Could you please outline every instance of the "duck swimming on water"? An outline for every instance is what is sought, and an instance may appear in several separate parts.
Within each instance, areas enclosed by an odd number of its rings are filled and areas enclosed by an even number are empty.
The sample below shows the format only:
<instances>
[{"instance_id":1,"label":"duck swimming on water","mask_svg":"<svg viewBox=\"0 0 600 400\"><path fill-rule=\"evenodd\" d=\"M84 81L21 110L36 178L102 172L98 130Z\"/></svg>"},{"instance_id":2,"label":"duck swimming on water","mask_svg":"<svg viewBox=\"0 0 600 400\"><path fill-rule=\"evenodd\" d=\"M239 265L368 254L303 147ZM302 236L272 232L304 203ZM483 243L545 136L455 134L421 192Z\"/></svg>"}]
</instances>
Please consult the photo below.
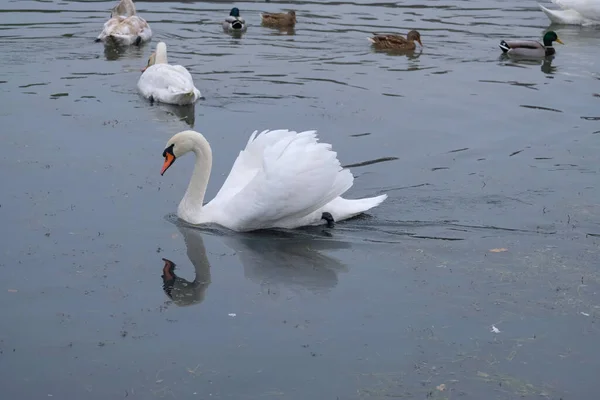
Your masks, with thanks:
<instances>
[{"instance_id":1,"label":"duck swimming on water","mask_svg":"<svg viewBox=\"0 0 600 400\"><path fill-rule=\"evenodd\" d=\"M529 40L522 40L508 41L502 40L499 45L504 54L526 57L541 58L548 56L554 55L556 52L553 46L553 42L564 44L558 37L558 35L553 31L548 31L543 37L543 45L537 41Z\"/></svg>"}]
</instances>

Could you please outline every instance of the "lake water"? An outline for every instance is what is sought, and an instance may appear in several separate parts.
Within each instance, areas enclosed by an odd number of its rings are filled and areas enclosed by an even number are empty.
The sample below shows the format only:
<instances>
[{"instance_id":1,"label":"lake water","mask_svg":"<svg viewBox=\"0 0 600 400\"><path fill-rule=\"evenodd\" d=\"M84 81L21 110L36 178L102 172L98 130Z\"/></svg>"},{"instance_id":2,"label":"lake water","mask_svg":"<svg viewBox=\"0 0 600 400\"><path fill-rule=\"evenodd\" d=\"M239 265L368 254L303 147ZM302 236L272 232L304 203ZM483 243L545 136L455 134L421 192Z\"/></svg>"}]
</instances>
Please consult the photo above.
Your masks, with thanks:
<instances>
[{"instance_id":1,"label":"lake water","mask_svg":"<svg viewBox=\"0 0 600 400\"><path fill-rule=\"evenodd\" d=\"M498 44L502 38L541 38L549 23L534 1L463 1L235 3L251 27L241 40L222 33L220 23L233 5L225 2L137 2L138 13L149 21L155 35L149 45L122 51L93 42L115 2L97 1L21 1L5 1L0 7L1 184L0 385L5 399L196 399L515 399L594 399L600 362L600 274L598 267L600 236L599 170L600 134L600 29L553 27L564 42L551 62L525 63L503 59ZM214 167L206 198L214 196L253 129L317 129L322 140L332 144L343 165L351 165L356 178L348 198L388 193L389 199L366 216L325 229L307 229L294 232L238 234L216 228L195 230L179 226L173 214L190 178L193 159L188 155L161 177L162 150L172 134L191 127L205 134L213 147ZM190 108L151 105L138 96L135 82L158 40L167 42L170 61L188 67L205 98ZM409 57L373 52L366 38L371 32L390 31L403 33L418 28L425 48ZM260 11L297 10L298 22L294 32L282 32L260 27ZM174 281L162 257L177 263Z\"/></svg>"}]
</instances>

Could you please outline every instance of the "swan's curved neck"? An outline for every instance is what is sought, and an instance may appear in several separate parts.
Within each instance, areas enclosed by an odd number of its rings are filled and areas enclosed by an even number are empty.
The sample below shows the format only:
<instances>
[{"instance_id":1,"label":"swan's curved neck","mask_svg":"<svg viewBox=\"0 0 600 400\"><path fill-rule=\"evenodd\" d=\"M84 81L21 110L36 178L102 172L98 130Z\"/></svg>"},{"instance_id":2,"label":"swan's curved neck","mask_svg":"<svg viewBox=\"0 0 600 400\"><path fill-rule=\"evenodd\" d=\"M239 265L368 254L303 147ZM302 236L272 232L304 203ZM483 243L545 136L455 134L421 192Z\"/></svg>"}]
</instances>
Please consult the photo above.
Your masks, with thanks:
<instances>
[{"instance_id":1,"label":"swan's curved neck","mask_svg":"<svg viewBox=\"0 0 600 400\"><path fill-rule=\"evenodd\" d=\"M157 64L166 64L168 63L167 56L167 52L166 45L162 42L161 42L157 44L155 55L155 59L154 63Z\"/></svg>"},{"instance_id":2,"label":"swan's curved neck","mask_svg":"<svg viewBox=\"0 0 600 400\"><path fill-rule=\"evenodd\" d=\"M134 4L132 0L121 0L118 5L113 8L113 17L116 16L127 16L127 17L131 16L136 15L136 9Z\"/></svg>"},{"instance_id":3,"label":"swan's curved neck","mask_svg":"<svg viewBox=\"0 0 600 400\"><path fill-rule=\"evenodd\" d=\"M194 214L194 219L197 219L203 206L203 202L211 171L212 165L212 150L207 140L202 135L195 135L189 139L193 142L192 152L195 154L195 166L187 189L179 205L178 214L182 216L189 221Z\"/></svg>"}]
</instances>

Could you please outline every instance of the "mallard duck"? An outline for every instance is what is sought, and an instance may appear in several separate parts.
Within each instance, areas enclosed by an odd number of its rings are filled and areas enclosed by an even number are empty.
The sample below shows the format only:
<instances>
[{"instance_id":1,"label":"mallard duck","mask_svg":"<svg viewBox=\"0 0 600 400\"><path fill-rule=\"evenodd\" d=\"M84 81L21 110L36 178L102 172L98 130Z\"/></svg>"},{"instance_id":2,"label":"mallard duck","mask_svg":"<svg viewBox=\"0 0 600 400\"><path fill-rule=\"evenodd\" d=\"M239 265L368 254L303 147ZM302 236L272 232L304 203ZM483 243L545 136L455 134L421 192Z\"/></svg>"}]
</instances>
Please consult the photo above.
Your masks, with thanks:
<instances>
[{"instance_id":1,"label":"mallard duck","mask_svg":"<svg viewBox=\"0 0 600 400\"><path fill-rule=\"evenodd\" d=\"M600 24L600 2L587 0L550 0L555 4L559 6L563 10L550 10L539 4L540 9L545 13L552 23L572 25L595 25Z\"/></svg>"},{"instance_id":2,"label":"mallard duck","mask_svg":"<svg viewBox=\"0 0 600 400\"><path fill-rule=\"evenodd\" d=\"M555 41L559 43L564 44L558 37L554 31L548 31L543 37L543 45L536 41L531 40L507 41L502 40L499 46L503 52L509 55L528 57L536 57L536 58L548 56L555 54L555 50L552 43Z\"/></svg>"},{"instance_id":3,"label":"mallard duck","mask_svg":"<svg viewBox=\"0 0 600 400\"><path fill-rule=\"evenodd\" d=\"M139 45L150 40L152 36L152 32L146 21L142 18L136 15L136 11L135 6L132 0L121 0L118 5L111 10L111 17L104 25L103 30L96 40L96 42L112 40L118 44L126 46L133 44Z\"/></svg>"},{"instance_id":4,"label":"mallard duck","mask_svg":"<svg viewBox=\"0 0 600 400\"><path fill-rule=\"evenodd\" d=\"M155 101L163 103L181 105L193 104L201 95L200 91L194 86L193 78L187 69L180 65L172 65L168 64L167 53L167 45L163 42L159 42L156 47L156 51L151 54L148 63L138 81L138 90L143 96L151 101Z\"/></svg>"},{"instance_id":5,"label":"mallard duck","mask_svg":"<svg viewBox=\"0 0 600 400\"><path fill-rule=\"evenodd\" d=\"M376 34L368 39L375 48L383 50L414 50L416 46L415 42L417 42L423 47L420 37L420 33L414 29L407 33L407 39L399 35L387 34Z\"/></svg>"},{"instance_id":6,"label":"mallard duck","mask_svg":"<svg viewBox=\"0 0 600 400\"><path fill-rule=\"evenodd\" d=\"M295 11L290 11L287 13L264 13L261 15L262 19L262 24L263 26L280 28L291 27L295 26L296 22L296 15Z\"/></svg>"},{"instance_id":7,"label":"mallard duck","mask_svg":"<svg viewBox=\"0 0 600 400\"><path fill-rule=\"evenodd\" d=\"M246 31L247 27L244 19L240 17L240 13L238 8L234 6L231 10L229 15L222 24L223 30L230 32L242 32Z\"/></svg>"}]
</instances>

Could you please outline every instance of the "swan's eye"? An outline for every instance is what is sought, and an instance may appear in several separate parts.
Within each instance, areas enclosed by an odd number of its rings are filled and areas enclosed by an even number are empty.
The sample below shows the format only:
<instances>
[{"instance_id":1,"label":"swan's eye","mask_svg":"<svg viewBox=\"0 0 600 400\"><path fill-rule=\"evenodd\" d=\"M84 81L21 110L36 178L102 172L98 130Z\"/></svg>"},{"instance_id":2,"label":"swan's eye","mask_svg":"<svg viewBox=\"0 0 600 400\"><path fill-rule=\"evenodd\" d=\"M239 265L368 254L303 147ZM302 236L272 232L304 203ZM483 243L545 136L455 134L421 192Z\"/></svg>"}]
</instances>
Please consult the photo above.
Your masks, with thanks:
<instances>
[{"instance_id":1,"label":"swan's eye","mask_svg":"<svg viewBox=\"0 0 600 400\"><path fill-rule=\"evenodd\" d=\"M166 158L167 156L167 154L173 155L174 156L173 152L174 146L174 144L172 144L164 150L162 156Z\"/></svg>"}]
</instances>

